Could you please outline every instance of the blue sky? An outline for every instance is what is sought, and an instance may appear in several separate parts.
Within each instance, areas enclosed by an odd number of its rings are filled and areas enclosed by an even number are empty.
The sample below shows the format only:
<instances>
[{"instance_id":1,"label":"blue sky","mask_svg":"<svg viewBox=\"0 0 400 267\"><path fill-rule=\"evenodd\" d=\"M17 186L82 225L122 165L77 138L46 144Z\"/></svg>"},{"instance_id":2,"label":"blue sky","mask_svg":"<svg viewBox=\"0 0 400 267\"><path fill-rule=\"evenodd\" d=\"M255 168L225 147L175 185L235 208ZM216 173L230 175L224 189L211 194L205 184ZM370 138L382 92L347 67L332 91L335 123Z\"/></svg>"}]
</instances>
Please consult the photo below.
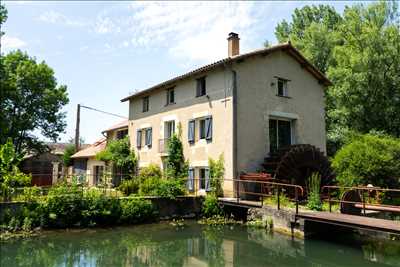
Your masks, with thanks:
<instances>
[{"instance_id":1,"label":"blue sky","mask_svg":"<svg viewBox=\"0 0 400 267\"><path fill-rule=\"evenodd\" d=\"M121 103L120 99L137 90L145 89L157 83L197 67L227 56L227 34L232 31L239 33L241 40L241 52L247 52L261 47L266 39L275 44L274 29L277 23L284 19L289 20L295 8L318 2L187 2L89 2L55 2L3 1L8 9L8 19L2 30L6 33L2 38L2 54L18 48L46 63L54 69L58 83L67 85L70 102L64 109L67 113L67 126L66 133L60 136L60 142L65 141L74 136L76 109L78 103L115 113L128 116L128 103ZM101 137L101 131L120 121L121 119L87 110L81 110L81 135L87 143L91 143ZM333 5L341 13L346 6L352 2L322 2Z\"/></svg>"}]
</instances>

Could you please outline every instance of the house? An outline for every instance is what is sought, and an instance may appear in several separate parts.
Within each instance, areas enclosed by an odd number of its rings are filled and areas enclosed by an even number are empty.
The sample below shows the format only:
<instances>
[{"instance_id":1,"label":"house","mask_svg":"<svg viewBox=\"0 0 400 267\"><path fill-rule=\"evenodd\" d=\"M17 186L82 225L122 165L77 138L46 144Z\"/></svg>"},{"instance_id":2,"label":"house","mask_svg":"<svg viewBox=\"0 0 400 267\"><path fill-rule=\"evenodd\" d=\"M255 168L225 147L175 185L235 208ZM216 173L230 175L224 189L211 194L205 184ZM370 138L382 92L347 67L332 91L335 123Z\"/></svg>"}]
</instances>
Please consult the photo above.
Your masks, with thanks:
<instances>
[{"instance_id":1,"label":"house","mask_svg":"<svg viewBox=\"0 0 400 267\"><path fill-rule=\"evenodd\" d=\"M32 177L31 185L42 186L48 186L56 183L59 177L61 177L63 165L62 162L63 162L62 157L65 149L68 144L64 143L45 143L49 150L42 153L37 154L33 153L29 153L25 155L19 166L21 171L24 173L30 174Z\"/></svg>"},{"instance_id":2,"label":"house","mask_svg":"<svg viewBox=\"0 0 400 267\"><path fill-rule=\"evenodd\" d=\"M225 170L224 193L228 195L233 194L233 182L229 179L236 178L242 172L253 172L259 170L264 158L271 152L291 144L310 144L326 152L325 115L325 101L324 94L327 86L332 83L308 61L289 42L243 54L239 50L239 35L231 32L228 38L228 57L176 77L124 98L122 102L129 101L129 133L131 144L137 152L139 167L148 166L151 162L165 168L166 146L169 138L180 129L185 158L189 161L189 189L203 191L207 190L209 173L208 158L217 158L223 153Z\"/></svg>"},{"instance_id":3,"label":"house","mask_svg":"<svg viewBox=\"0 0 400 267\"><path fill-rule=\"evenodd\" d=\"M110 174L114 185L118 185L120 181L120 177L118 175L114 175L115 171L111 167L111 171L108 170L106 162L102 161L96 159L96 154L105 149L107 144L111 141L124 138L128 133L128 122L129 121L125 120L101 132L105 137L100 139L88 147L79 151L70 157L74 160L73 171L74 175L78 176L81 180L81 182L86 182L90 186L94 186L105 183L104 179L106 175Z\"/></svg>"}]
</instances>

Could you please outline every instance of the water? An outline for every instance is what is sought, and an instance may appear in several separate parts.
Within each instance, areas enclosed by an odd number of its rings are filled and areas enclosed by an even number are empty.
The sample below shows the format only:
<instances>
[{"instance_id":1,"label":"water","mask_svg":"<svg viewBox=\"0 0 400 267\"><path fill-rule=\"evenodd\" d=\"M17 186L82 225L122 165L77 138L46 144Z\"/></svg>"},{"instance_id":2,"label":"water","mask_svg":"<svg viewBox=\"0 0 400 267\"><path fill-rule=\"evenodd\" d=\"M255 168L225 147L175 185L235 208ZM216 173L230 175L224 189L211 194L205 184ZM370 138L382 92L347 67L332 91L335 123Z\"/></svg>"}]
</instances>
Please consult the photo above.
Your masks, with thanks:
<instances>
[{"instance_id":1,"label":"water","mask_svg":"<svg viewBox=\"0 0 400 267\"><path fill-rule=\"evenodd\" d=\"M97 229L47 232L42 235L28 239L7 241L0 244L0 267L33 266L184 266L331 266L400 266L400 241L377 242L359 242L349 245L345 242L341 244L323 241L294 239L280 234L268 234L263 230L247 228L243 226L225 226L211 227L201 226L193 222L182 228L177 228L166 223L107 229Z\"/></svg>"}]
</instances>

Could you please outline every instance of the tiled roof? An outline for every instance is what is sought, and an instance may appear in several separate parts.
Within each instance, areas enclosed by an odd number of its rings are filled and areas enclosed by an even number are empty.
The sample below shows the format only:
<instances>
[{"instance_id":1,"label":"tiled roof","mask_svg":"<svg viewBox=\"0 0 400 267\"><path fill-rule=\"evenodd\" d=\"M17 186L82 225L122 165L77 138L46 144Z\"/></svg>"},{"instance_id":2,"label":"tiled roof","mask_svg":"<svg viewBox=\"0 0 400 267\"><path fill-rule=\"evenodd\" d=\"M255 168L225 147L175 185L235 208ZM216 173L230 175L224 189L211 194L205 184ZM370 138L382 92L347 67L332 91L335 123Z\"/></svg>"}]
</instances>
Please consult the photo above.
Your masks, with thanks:
<instances>
[{"instance_id":1,"label":"tiled roof","mask_svg":"<svg viewBox=\"0 0 400 267\"><path fill-rule=\"evenodd\" d=\"M105 149L106 145L106 138L101 138L101 139L97 141L93 144L86 148L79 151L71 156L71 158L86 158L93 157L99 152Z\"/></svg>"},{"instance_id":2,"label":"tiled roof","mask_svg":"<svg viewBox=\"0 0 400 267\"><path fill-rule=\"evenodd\" d=\"M107 131L115 130L123 128L127 128L128 126L128 120L123 120L125 121L122 121L114 125L107 129L102 131L102 133L109 132Z\"/></svg>"},{"instance_id":3,"label":"tiled roof","mask_svg":"<svg viewBox=\"0 0 400 267\"><path fill-rule=\"evenodd\" d=\"M134 97L140 96L160 88L173 85L177 81L214 69L225 64L238 61L252 56L261 55L267 55L273 52L278 51L284 51L294 58L321 83L327 86L332 84L326 76L322 73L315 67L295 48L289 43L280 44L266 48L261 49L257 50L247 53L238 55L233 57L229 57L215 62L201 67L163 82L144 90L135 93L120 100L124 102Z\"/></svg>"}]
</instances>

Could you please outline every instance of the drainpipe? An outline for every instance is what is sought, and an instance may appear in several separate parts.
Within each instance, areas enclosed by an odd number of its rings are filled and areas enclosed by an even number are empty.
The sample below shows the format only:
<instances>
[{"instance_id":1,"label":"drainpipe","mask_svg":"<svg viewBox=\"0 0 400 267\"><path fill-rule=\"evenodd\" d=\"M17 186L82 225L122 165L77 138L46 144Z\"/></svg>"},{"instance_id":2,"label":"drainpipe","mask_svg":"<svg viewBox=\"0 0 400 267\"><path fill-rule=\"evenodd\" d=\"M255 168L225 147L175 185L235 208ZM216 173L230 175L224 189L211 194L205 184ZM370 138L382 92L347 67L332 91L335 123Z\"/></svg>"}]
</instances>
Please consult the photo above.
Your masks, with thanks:
<instances>
[{"instance_id":1,"label":"drainpipe","mask_svg":"<svg viewBox=\"0 0 400 267\"><path fill-rule=\"evenodd\" d=\"M237 155L237 149L238 151L237 142L237 74L235 70L231 70L232 74L232 109L233 115L232 113L233 124L232 122L233 128L233 137L232 135L233 151L232 150L233 157L232 162L234 179L238 179Z\"/></svg>"}]
</instances>

